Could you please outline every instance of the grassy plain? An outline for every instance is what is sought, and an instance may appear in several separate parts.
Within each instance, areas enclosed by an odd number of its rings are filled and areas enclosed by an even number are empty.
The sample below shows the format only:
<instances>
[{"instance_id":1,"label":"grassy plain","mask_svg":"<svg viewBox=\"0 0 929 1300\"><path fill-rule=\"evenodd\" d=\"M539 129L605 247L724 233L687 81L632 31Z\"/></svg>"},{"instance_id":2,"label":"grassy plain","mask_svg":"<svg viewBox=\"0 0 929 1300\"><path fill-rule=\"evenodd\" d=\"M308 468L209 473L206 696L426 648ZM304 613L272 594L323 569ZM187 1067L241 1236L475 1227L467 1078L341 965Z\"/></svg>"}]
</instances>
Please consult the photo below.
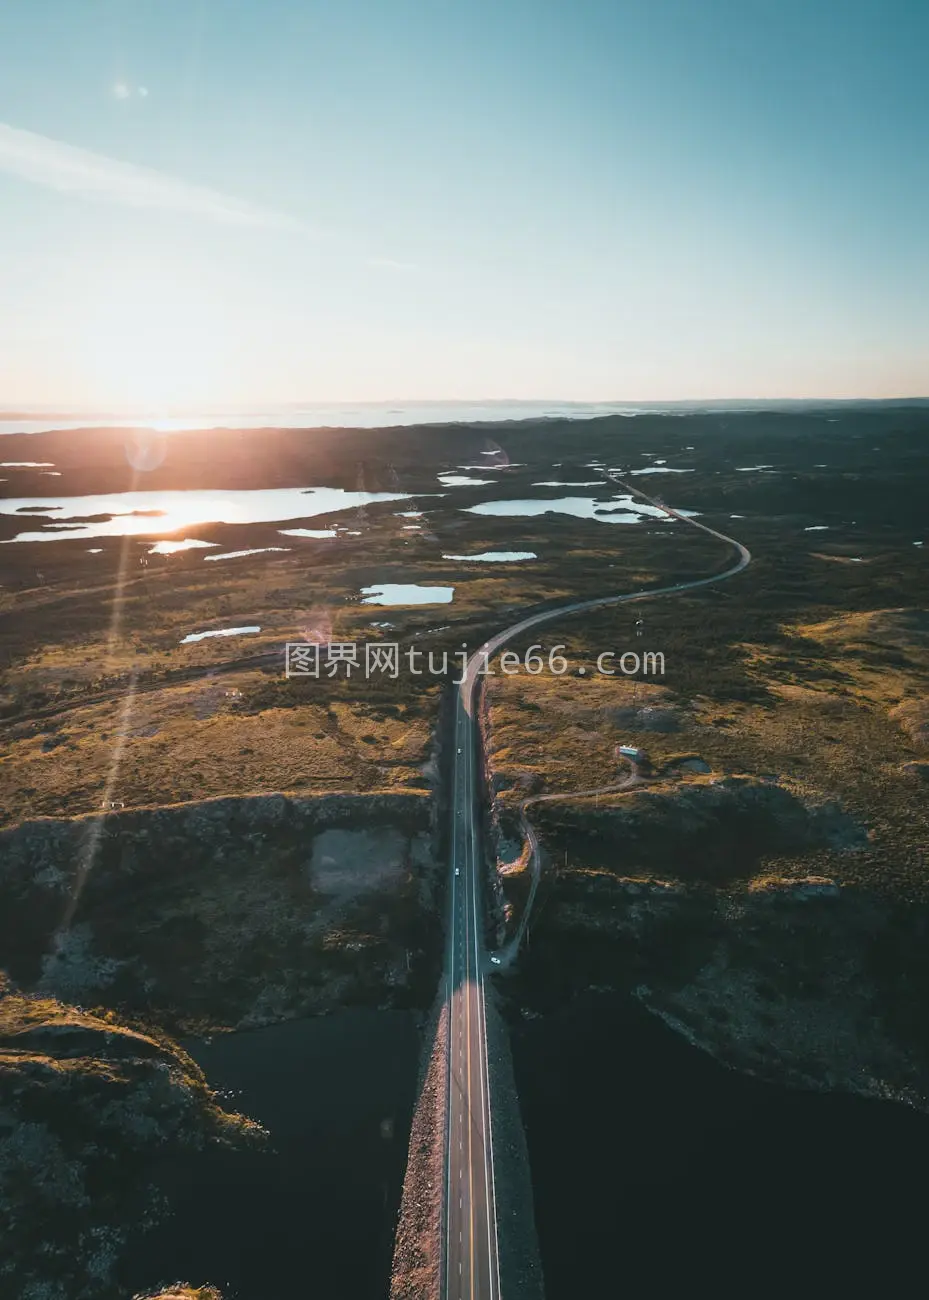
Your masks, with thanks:
<instances>
[{"instance_id":1,"label":"grassy plain","mask_svg":"<svg viewBox=\"0 0 929 1300\"><path fill-rule=\"evenodd\" d=\"M731 562L724 546L679 522L606 523L562 514L482 515L468 508L492 501L608 496L588 483L606 468L659 470L632 479L751 547L749 570L721 586L555 622L531 640L563 647L570 671L488 678L489 758L503 826L517 855L516 808L528 791L568 796L535 809L548 861L526 951L510 987L510 1007L555 1005L587 987L651 988L651 1005L724 1059L757 1073L779 1064L806 1085L904 1088L929 1076L929 1037L925 1033L929 730L925 528L929 465L929 411L870 408L379 431L257 431L175 435L145 475L127 469L126 435L109 430L5 438L9 461L52 461L60 478L21 469L0 487L8 497L189 488L338 487L410 494L334 517L188 526L180 534L228 551L290 547L211 562L206 548L155 556L150 537L10 541L20 529L43 527L34 511L0 520L0 826L63 818L8 830L1 960L26 989L39 984L100 1014L65 1026L109 1042L112 1009L130 1009L176 1031L258 1024L353 1003L428 1005L441 960L442 705L455 672L285 680L284 642L309 638L456 653L536 607L711 575ZM641 745L653 764L646 784L628 795L580 800L570 794L616 781L615 744ZM451 604L378 608L361 602L364 586L412 582L455 587ZM662 653L665 674L608 677L595 671L601 652ZM499 566L450 558L493 550L535 552L535 560ZM182 643L190 632L255 625L259 633ZM335 538L287 538L280 528L337 528ZM437 475L457 468L488 482L448 486ZM525 896L525 872L506 877L511 901ZM208 800L285 791L299 798ZM2 1022L15 1039L31 1026ZM25 1170L34 1183L43 1152Z\"/></svg>"},{"instance_id":2,"label":"grassy plain","mask_svg":"<svg viewBox=\"0 0 929 1300\"><path fill-rule=\"evenodd\" d=\"M919 715L926 697L925 628L918 620L928 572L923 537L929 419L923 410L834 412L614 419L581 423L322 434L283 431L178 437L144 487L328 485L407 492L411 497L321 519L189 527L182 535L216 543L223 551L285 545L292 549L207 563L204 550L150 556L151 538L80 541L13 543L0 548L0 704L7 734L0 755L0 801L6 821L94 810L106 797L131 806L239 793L417 788L437 776L428 765L444 677L401 671L399 679L284 681L283 644L312 630L342 642L391 641L451 655L530 607L701 576L727 564L723 546L678 523L609 524L557 514L516 517L473 514L468 507L487 501L601 495L596 488L541 486L596 481L604 467L659 470L630 479L746 542L755 557L748 571L718 588L626 606L545 630L544 651L561 641L576 676L495 678L490 685L496 763L509 777L534 772L547 789L585 788L609 778L618 739L644 745L660 768L676 753L696 752L717 772L768 773L872 813L882 873L914 889L920 882L920 777L900 769L921 758L921 732L900 724ZM54 461L61 471L55 492L109 490L128 485L121 435L101 433L8 440L11 459ZM455 586L450 605L384 608L362 604L361 589L384 581ZM665 654L666 675L638 682L595 673L597 654L646 649ZM532 550L538 559L515 564L464 563L444 557L488 550ZM677 730L665 733L637 723L633 712L648 702L672 710ZM255 624L260 634L180 644L188 632ZM280 527L339 527L335 539L282 538ZM464 467L484 485L447 486L437 474ZM17 493L49 490L23 470Z\"/></svg>"}]
</instances>

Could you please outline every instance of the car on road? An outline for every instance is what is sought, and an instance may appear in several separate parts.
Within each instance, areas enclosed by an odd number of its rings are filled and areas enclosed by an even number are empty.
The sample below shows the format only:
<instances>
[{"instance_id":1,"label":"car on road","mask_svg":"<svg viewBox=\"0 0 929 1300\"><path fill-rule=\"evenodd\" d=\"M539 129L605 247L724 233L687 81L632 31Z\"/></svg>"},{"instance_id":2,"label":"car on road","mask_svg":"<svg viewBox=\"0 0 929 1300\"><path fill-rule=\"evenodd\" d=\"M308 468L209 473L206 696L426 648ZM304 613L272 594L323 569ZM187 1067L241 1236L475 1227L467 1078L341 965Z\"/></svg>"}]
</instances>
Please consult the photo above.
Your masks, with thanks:
<instances>
[{"instance_id":1,"label":"car on road","mask_svg":"<svg viewBox=\"0 0 929 1300\"><path fill-rule=\"evenodd\" d=\"M499 966L501 963L501 959L496 956L491 956L490 959L491 963Z\"/></svg>"},{"instance_id":2,"label":"car on road","mask_svg":"<svg viewBox=\"0 0 929 1300\"><path fill-rule=\"evenodd\" d=\"M454 873L456 877L460 876L460 870L457 866Z\"/></svg>"},{"instance_id":3,"label":"car on road","mask_svg":"<svg viewBox=\"0 0 929 1300\"><path fill-rule=\"evenodd\" d=\"M459 755L463 752L462 751L460 747L456 750Z\"/></svg>"}]
</instances>

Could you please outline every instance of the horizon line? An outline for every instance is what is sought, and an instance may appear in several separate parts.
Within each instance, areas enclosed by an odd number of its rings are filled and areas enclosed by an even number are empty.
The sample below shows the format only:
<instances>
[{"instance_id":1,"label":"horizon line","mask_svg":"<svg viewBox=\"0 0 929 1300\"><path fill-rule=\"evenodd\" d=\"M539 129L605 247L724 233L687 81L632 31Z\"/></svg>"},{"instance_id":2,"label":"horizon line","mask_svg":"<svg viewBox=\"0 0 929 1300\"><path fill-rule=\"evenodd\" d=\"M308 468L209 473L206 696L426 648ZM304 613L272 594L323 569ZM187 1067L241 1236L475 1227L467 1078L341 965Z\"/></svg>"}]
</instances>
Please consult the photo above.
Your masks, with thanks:
<instances>
[{"instance_id":1,"label":"horizon line","mask_svg":"<svg viewBox=\"0 0 929 1300\"><path fill-rule=\"evenodd\" d=\"M861 395L848 397L810 395L788 396L732 396L633 399L502 397L460 398L456 397L412 398L393 397L354 399L340 398L279 402L275 401L208 405L196 405L150 410L57 404L19 404L0 408L0 420L43 418L160 419L294 412L324 408L448 406L542 406L551 405L585 407L615 406L638 407L686 406L705 407L743 403L770 406L785 404L825 404L836 405L929 403L929 393L874 396Z\"/></svg>"}]
</instances>

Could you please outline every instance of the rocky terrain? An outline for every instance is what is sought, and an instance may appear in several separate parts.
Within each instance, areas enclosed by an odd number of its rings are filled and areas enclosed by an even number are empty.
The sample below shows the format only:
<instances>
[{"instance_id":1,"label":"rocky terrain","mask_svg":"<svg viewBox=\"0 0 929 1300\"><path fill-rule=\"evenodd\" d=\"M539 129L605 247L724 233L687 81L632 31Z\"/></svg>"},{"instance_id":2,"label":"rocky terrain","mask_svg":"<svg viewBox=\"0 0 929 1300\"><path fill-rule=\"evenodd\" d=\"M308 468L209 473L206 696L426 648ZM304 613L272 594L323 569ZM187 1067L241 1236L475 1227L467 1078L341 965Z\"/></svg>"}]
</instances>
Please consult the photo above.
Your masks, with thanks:
<instances>
[{"instance_id":1,"label":"rocky terrain","mask_svg":"<svg viewBox=\"0 0 929 1300\"><path fill-rule=\"evenodd\" d=\"M197 1065L165 1034L244 1028L352 1005L428 1006L434 996L441 943L432 798L410 793L378 796L258 796L23 823L0 834L0 947L16 984L0 1002L0 1195L18 1207L12 1246L0 1275L0 1296L28 1300L104 1300L114 1292L120 1261L136 1233L152 1225L165 1207L146 1187L148 1166L212 1141L252 1139L258 1128L219 1109ZM178 1289L183 1300L214 1300L212 1290ZM161 1029L130 1029L139 1015Z\"/></svg>"},{"instance_id":2,"label":"rocky terrain","mask_svg":"<svg viewBox=\"0 0 929 1300\"><path fill-rule=\"evenodd\" d=\"M126 1242L160 1210L145 1188L155 1156L259 1137L247 1120L226 1116L195 1065L164 1033L211 1034L354 1005L422 1008L432 1005L442 964L440 824L441 683L296 682L280 679L281 646L323 616L330 635L363 641L384 629L383 612L358 604L359 588L374 581L454 583L456 597L441 621L429 607L389 612L389 636L454 649L532 605L706 574L720 558L674 527L615 529L562 515L472 515L474 503L535 495L551 478L589 480L588 462L639 467L659 455L680 471L673 500L742 539L756 557L737 587L607 612L553 631L573 669L563 677L499 678L488 688L491 820L499 860L499 942L528 892L517 808L529 794L564 794L534 808L545 860L527 947L513 975L495 982L505 1015L542 1016L594 988L633 996L682 1035L734 1068L783 1083L927 1103L929 1072L925 770L929 688L924 591L925 412L773 415L591 422L582 443L575 425L313 436L284 431L255 437L181 436L150 488L332 485L422 494L429 526L413 526L395 508L374 509L330 546L324 539L215 567L196 552L148 558L151 539L27 543L2 548L0 711L10 728L0 767L0 962L15 981L0 1000L0 1192L17 1210L0 1273L3 1300L108 1300ZM393 1293L410 1297L433 1283L438 1260L421 1249L434 1221L440 1079L426 1067L413 1135ZM43 453L10 443L11 459L55 461L64 492L125 488L122 435L48 436ZM630 741L649 750L648 783L627 794L572 802L570 795L615 777L614 745ZM624 651L636 637L668 658L661 681L603 677L592 670L601 650ZM280 545L276 524L198 525L195 538L234 549ZM501 462L490 487L435 496L437 470L467 466L489 451ZM256 620L262 639L237 651L220 640L182 644L189 629ZM456 554L497 547L538 553L532 566L463 566ZM218 1300L213 1287L177 1283L159 1300ZM520 1148L518 1116L501 1117L503 1145ZM40 495L49 484L27 472L17 491Z\"/></svg>"},{"instance_id":3,"label":"rocky terrain","mask_svg":"<svg viewBox=\"0 0 929 1300\"><path fill-rule=\"evenodd\" d=\"M0 946L11 974L25 986L90 1005L102 1003L155 1019L176 1031L252 1027L278 1019L354 1004L428 1006L433 996L441 937L436 921L437 885L430 798L415 793L366 797L333 795L307 799L276 796L220 800L72 819L29 822L0 833Z\"/></svg>"},{"instance_id":4,"label":"rocky terrain","mask_svg":"<svg viewBox=\"0 0 929 1300\"><path fill-rule=\"evenodd\" d=\"M859 873L849 865L869 849L868 830L835 804L810 804L774 782L694 777L673 788L644 789L606 799L597 807L552 803L536 807L546 856L531 944L509 989L526 1014L546 1011L588 989L621 990L638 998L672 1027L728 1065L776 1082L900 1099L925 1108L929 1105L929 1040L919 1008L929 987L925 942L929 929L929 909L848 882ZM810 863L832 865L832 872L811 874Z\"/></svg>"},{"instance_id":5,"label":"rocky terrain","mask_svg":"<svg viewBox=\"0 0 929 1300\"><path fill-rule=\"evenodd\" d=\"M199 1068L165 1033L245 1028L347 1005L426 1006L434 994L440 945L432 799L414 793L365 797L333 795L311 799L261 796L30 822L0 832L0 949L12 978L0 999L0 1199L15 1207L10 1248L0 1266L0 1296L29 1300L115 1300L120 1260L136 1235L152 1225L166 1207L148 1186L147 1172L157 1161L219 1141L242 1142L261 1136L256 1125L221 1110ZM218 1291L184 1287L161 1294L186 1300L216 1300ZM139 1015L162 1028L132 1029Z\"/></svg>"},{"instance_id":6,"label":"rocky terrain","mask_svg":"<svg viewBox=\"0 0 929 1300\"><path fill-rule=\"evenodd\" d=\"M50 998L28 997L6 982L0 996L0 1198L5 1208L4 1250L0 1266L0 1296L29 1300L120 1300L118 1265L129 1240L152 1225L163 1208L148 1188L148 1176L156 1162L173 1152L200 1150L211 1144L247 1144L263 1139L262 1129L243 1116L223 1110L192 1058L158 1031L133 1027L110 1013L95 1015Z\"/></svg>"},{"instance_id":7,"label":"rocky terrain","mask_svg":"<svg viewBox=\"0 0 929 1300\"><path fill-rule=\"evenodd\" d=\"M423 1036L423 1052L415 1112L413 1117L401 1206L395 1241L390 1290L391 1300L427 1300L438 1293L441 1277L441 1258L439 1248L443 1204L444 1138L447 1121L447 1098L448 1078L446 1062L448 1028L446 1009L441 994L436 999Z\"/></svg>"},{"instance_id":8,"label":"rocky terrain","mask_svg":"<svg viewBox=\"0 0 929 1300\"><path fill-rule=\"evenodd\" d=\"M133 1300L222 1300L222 1293L216 1288L211 1286L195 1287L182 1283L172 1286L168 1289L137 1296Z\"/></svg>"}]
</instances>

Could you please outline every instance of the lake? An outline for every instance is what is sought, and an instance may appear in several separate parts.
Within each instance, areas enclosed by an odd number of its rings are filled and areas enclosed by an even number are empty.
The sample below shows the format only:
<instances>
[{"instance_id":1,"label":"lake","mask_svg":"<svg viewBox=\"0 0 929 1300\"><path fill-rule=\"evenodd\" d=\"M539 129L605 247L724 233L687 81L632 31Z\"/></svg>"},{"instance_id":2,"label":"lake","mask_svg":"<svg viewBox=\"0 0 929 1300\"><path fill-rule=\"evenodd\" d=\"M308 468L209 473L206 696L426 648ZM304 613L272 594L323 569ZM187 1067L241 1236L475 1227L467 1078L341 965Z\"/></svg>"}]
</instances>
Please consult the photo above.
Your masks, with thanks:
<instances>
[{"instance_id":1,"label":"lake","mask_svg":"<svg viewBox=\"0 0 929 1300\"><path fill-rule=\"evenodd\" d=\"M477 554L444 554L443 559L456 561L473 562L506 563L533 560L537 558L537 553L525 551L487 551Z\"/></svg>"},{"instance_id":2,"label":"lake","mask_svg":"<svg viewBox=\"0 0 929 1300\"><path fill-rule=\"evenodd\" d=\"M81 539L115 536L141 536L165 534L206 523L246 524L308 518L378 502L409 499L408 493L364 492L325 487L252 489L147 490L79 496L0 499L0 513L9 515L40 505L46 509L66 512L47 522L45 530L19 533L13 541ZM32 518L30 524L46 521Z\"/></svg>"},{"instance_id":3,"label":"lake","mask_svg":"<svg viewBox=\"0 0 929 1300\"><path fill-rule=\"evenodd\" d=\"M373 605L392 605L399 606L448 603L452 601L454 593L454 586L431 586L413 583L397 584L384 583L361 588L362 604Z\"/></svg>"},{"instance_id":4,"label":"lake","mask_svg":"<svg viewBox=\"0 0 929 1300\"><path fill-rule=\"evenodd\" d=\"M558 1014L518 1024L512 1039L517 1084L527 1133L547 1300L620 1296L661 1297L701 1293L738 1297L775 1293L832 1296L912 1294L912 1279L925 1275L925 1173L929 1160L929 1118L904 1106L848 1096L788 1090L730 1071L685 1041L635 1003L614 995L586 995Z\"/></svg>"},{"instance_id":5,"label":"lake","mask_svg":"<svg viewBox=\"0 0 929 1300\"><path fill-rule=\"evenodd\" d=\"M636 524L646 517L669 518L662 509L645 503L629 495L617 495L603 498L567 497L555 499L534 498L519 500L495 500L484 502L465 508L468 513L482 515L512 517L534 517L552 513L564 514L578 518L610 523ZM679 515L693 517L698 512L678 510Z\"/></svg>"},{"instance_id":6,"label":"lake","mask_svg":"<svg viewBox=\"0 0 929 1300\"><path fill-rule=\"evenodd\" d=\"M350 1300L386 1300L418 1072L420 1041L414 1013L357 1009L184 1044L204 1069L211 1086L238 1094L226 1104L259 1119L271 1132L270 1151L253 1153L216 1152L174 1162L162 1171L161 1182L171 1192L176 1214L138 1247L125 1280L130 1291L180 1279L220 1285L225 1300L264 1300L287 1296Z\"/></svg>"},{"instance_id":7,"label":"lake","mask_svg":"<svg viewBox=\"0 0 929 1300\"><path fill-rule=\"evenodd\" d=\"M687 1295L710 1287L715 1295L744 1297L774 1286L794 1294L858 1295L869 1277L871 1295L910 1295L909 1281L923 1265L923 1176L929 1160L929 1118L904 1107L847 1096L786 1090L730 1071L687 1043L635 1003L614 995L586 995L562 1012L515 1026L512 1047L535 1187L535 1207L548 1299ZM264 1122L272 1131L271 1152L193 1157L164 1169L161 1182L173 1189L176 1215L142 1243L130 1265L129 1289L180 1278L222 1285L226 1300L264 1300L283 1295L385 1300L416 1085L419 1038L412 1013L351 1010L187 1045L215 1087L241 1093L229 1102Z\"/></svg>"}]
</instances>

